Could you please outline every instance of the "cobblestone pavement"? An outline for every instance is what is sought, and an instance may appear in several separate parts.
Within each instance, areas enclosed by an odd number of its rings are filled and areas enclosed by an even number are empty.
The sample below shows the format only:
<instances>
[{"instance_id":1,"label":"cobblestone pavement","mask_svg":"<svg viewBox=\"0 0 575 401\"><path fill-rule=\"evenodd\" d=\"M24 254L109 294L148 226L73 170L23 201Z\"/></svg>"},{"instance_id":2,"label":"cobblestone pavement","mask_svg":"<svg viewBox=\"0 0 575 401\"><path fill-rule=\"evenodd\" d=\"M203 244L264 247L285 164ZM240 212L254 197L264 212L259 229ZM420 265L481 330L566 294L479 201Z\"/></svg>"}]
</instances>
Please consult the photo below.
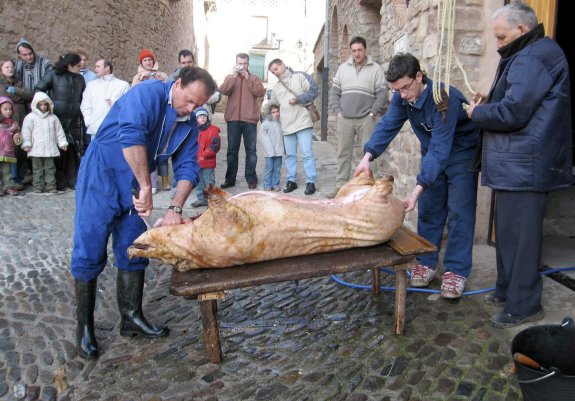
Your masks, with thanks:
<instances>
[{"instance_id":1,"label":"cobblestone pavement","mask_svg":"<svg viewBox=\"0 0 575 401\"><path fill-rule=\"evenodd\" d=\"M118 331L119 316L115 298L115 270L112 259L99 278L95 318L97 338L103 355L91 363L78 357L74 347L75 305L72 280L68 270L73 230L74 193L70 192L60 195L30 195L0 198L0 400L148 401L237 400L429 401L435 400L512 401L521 399L520 389L511 372L510 342L518 330L495 330L486 323L494 309L483 304L480 296L466 296L456 303L439 299L437 294L410 292L407 299L406 336L393 335L394 292L387 291L378 296L337 284L329 277L228 291L218 306L224 361L220 364L210 363L203 343L198 302L169 294L170 267L153 260L146 274L144 309L149 320L167 323L172 331L169 337L156 340L120 337ZM475 249L474 281L470 280L468 289L477 289L492 285L494 260L493 248L479 244ZM335 173L334 150L327 143L317 143L319 187L328 192ZM546 278L546 303L563 308L559 313L570 310L574 293ZM341 277L350 282L368 284L369 274L355 274ZM168 193L157 194L157 218L169 201ZM226 170L223 161L218 168L218 182ZM237 192L247 189L238 177ZM566 294L554 302L549 296ZM225 160L225 149L219 155Z\"/></svg>"}]
</instances>

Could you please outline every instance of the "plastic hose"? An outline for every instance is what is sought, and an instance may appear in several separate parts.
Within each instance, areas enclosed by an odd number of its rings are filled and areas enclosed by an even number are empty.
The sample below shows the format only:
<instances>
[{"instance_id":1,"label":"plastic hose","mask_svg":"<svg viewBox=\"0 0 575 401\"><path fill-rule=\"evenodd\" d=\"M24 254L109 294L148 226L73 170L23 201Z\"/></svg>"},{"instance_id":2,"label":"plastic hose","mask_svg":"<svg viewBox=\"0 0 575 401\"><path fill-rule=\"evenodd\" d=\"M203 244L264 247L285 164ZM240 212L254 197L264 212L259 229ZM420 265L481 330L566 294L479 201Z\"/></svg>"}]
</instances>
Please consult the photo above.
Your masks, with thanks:
<instances>
[{"instance_id":1,"label":"plastic hose","mask_svg":"<svg viewBox=\"0 0 575 401\"><path fill-rule=\"evenodd\" d=\"M335 274L331 275L331 279L337 283L344 286L356 289L367 290L372 290L372 285L365 285L350 283L343 280ZM406 292L414 292L436 294L440 294L442 291L433 289L408 287ZM575 266L571 266L573 267L557 268L551 269L544 272L540 272L541 276L567 271L575 271ZM494 291L496 287L490 287L486 288L464 292L463 295L474 295ZM380 286L380 290L385 291L395 291L396 288L392 286ZM393 275L397 274L394 270L386 268L380 268L380 272L385 272Z\"/></svg>"}]
</instances>

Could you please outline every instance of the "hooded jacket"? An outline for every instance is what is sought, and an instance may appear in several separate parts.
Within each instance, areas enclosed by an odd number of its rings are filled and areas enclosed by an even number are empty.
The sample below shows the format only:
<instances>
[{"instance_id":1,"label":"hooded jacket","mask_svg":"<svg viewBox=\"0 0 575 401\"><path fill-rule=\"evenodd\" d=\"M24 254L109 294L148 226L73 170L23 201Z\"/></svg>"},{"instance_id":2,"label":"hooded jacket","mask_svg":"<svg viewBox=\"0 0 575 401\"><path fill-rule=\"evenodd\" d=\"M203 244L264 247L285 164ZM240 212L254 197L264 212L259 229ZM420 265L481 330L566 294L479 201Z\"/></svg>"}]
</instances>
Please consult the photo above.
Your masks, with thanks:
<instances>
[{"instance_id":1,"label":"hooded jacket","mask_svg":"<svg viewBox=\"0 0 575 401\"><path fill-rule=\"evenodd\" d=\"M569 68L564 53L554 40L544 37L543 24L537 27L498 50L502 58L499 65L497 75L486 104L475 106L472 116L473 123L483 129L481 152L481 184L498 190L547 192L572 185L572 136Z\"/></svg>"},{"instance_id":2,"label":"hooded jacket","mask_svg":"<svg viewBox=\"0 0 575 401\"><path fill-rule=\"evenodd\" d=\"M272 105L279 108L279 104L270 101L265 105L264 112L265 118L261 125L259 139L264 151L264 157L272 157L283 156L285 152L283 140L283 133L280 121L274 119L271 113Z\"/></svg>"},{"instance_id":3,"label":"hooded jacket","mask_svg":"<svg viewBox=\"0 0 575 401\"><path fill-rule=\"evenodd\" d=\"M48 72L53 69L52 62L47 58L39 54L32 50L34 54L34 61L32 64L28 64L20 59L17 60L15 68L15 74L23 83L24 87L31 91L33 91L36 84L41 81ZM22 44L26 44L33 48L30 42L23 38L20 38L16 45L16 53L18 53L19 48ZM30 71L30 75L26 73Z\"/></svg>"},{"instance_id":4,"label":"hooded jacket","mask_svg":"<svg viewBox=\"0 0 575 401\"><path fill-rule=\"evenodd\" d=\"M208 168L212 169L216 167L216 156L220 149L221 145L220 131L219 127L212 125L210 119L209 114L205 108L201 107L195 110L197 114L200 110L204 111L207 118L207 122L201 126L199 126L198 151L197 156L199 167L203 169Z\"/></svg>"},{"instance_id":5,"label":"hooded jacket","mask_svg":"<svg viewBox=\"0 0 575 401\"><path fill-rule=\"evenodd\" d=\"M83 92L85 90L86 84L82 75L66 71L60 74L54 70L50 70L39 83L35 85L35 90L46 93L51 99L54 105L54 114L59 118L63 128L66 133L70 133L71 129L77 126L78 121L84 121L80 108Z\"/></svg>"},{"instance_id":6,"label":"hooded jacket","mask_svg":"<svg viewBox=\"0 0 575 401\"><path fill-rule=\"evenodd\" d=\"M6 118L0 115L0 162L16 163L15 151L15 147L14 143L13 138L14 133L16 133L19 127L17 123L11 118ZM0 97L0 106L5 103L10 103L14 108L14 103L10 98L6 97Z\"/></svg>"},{"instance_id":7,"label":"hooded jacket","mask_svg":"<svg viewBox=\"0 0 575 401\"><path fill-rule=\"evenodd\" d=\"M32 110L25 118L23 123L22 130L23 139L22 148L29 147L32 149L28 152L28 157L56 157L60 156L59 148L63 148L68 146L64 131L58 118L53 114L54 106L52 101L49 96L42 92L37 92L34 96L31 106ZM39 102L47 102L49 105L48 111L42 113L37 106Z\"/></svg>"}]
</instances>

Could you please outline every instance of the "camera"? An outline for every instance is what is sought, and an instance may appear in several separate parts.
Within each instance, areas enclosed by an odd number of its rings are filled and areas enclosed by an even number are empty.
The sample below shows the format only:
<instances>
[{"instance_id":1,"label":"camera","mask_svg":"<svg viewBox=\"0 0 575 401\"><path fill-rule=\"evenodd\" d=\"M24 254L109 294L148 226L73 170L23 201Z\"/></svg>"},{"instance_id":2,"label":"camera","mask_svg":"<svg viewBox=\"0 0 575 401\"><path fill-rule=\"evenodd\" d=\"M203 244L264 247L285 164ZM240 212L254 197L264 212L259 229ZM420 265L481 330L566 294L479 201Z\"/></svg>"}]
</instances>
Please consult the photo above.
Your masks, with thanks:
<instances>
[{"instance_id":1,"label":"camera","mask_svg":"<svg viewBox=\"0 0 575 401\"><path fill-rule=\"evenodd\" d=\"M243 72L244 69L243 66L238 64L238 66L237 64L234 68L235 72Z\"/></svg>"}]
</instances>

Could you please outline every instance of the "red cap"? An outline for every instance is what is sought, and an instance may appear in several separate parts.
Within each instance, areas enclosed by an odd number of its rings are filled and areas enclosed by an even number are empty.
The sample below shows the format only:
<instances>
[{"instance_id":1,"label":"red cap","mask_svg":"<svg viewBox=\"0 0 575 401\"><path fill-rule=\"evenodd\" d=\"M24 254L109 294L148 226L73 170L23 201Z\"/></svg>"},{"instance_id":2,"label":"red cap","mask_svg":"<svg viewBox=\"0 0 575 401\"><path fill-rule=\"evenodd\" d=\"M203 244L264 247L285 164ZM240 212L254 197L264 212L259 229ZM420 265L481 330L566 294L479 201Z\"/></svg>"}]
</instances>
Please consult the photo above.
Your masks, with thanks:
<instances>
[{"instance_id":1,"label":"red cap","mask_svg":"<svg viewBox=\"0 0 575 401\"><path fill-rule=\"evenodd\" d=\"M142 49L140 53L139 54L139 64L141 64L143 59L149 57L153 59L155 64L156 60L156 58L154 54L150 50L146 49Z\"/></svg>"}]
</instances>

